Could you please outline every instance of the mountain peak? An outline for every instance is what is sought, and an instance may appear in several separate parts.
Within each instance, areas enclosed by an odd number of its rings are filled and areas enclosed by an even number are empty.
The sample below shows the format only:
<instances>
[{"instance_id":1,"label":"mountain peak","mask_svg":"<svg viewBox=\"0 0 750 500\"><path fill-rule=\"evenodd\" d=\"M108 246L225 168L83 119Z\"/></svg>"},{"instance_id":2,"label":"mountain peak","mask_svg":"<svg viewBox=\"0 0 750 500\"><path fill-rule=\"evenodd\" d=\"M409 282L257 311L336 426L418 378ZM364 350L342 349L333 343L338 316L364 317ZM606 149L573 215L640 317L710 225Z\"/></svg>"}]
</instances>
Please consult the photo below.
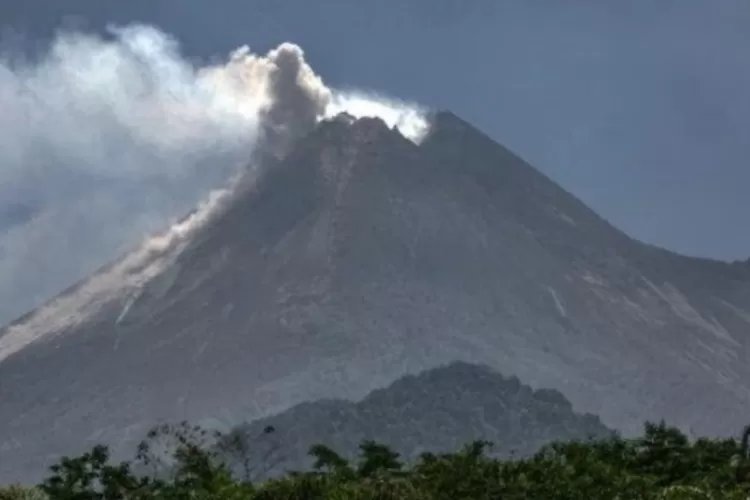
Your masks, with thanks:
<instances>
[{"instance_id":1,"label":"mountain peak","mask_svg":"<svg viewBox=\"0 0 750 500\"><path fill-rule=\"evenodd\" d=\"M429 117L430 126L431 130L442 130L455 133L470 129L475 130L473 126L449 110L438 110L431 113Z\"/></svg>"},{"instance_id":2,"label":"mountain peak","mask_svg":"<svg viewBox=\"0 0 750 500\"><path fill-rule=\"evenodd\" d=\"M102 297L84 286L34 320L34 332L25 318L12 327L34 339L0 362L0 451L14 457L13 463L0 460L0 478L30 477L43 470L49 455L78 453L91 435L124 451L158 420L189 420L197 424L226 426L278 412L299 403L324 398L358 398L405 375L456 361L484 364L533 386L561 391L577 411L598 414L606 424L623 432L639 432L643 421L664 419L711 435L743 426L750 391L747 338L750 321L750 283L733 266L708 267L691 259L653 252L621 233L539 171L452 113L436 112L426 137L417 145L380 119L340 115L321 122L247 189L234 196L144 280L132 280L132 288ZM65 317L67 303L76 303L76 322L48 321L48 316ZM109 284L120 275L101 275L95 282Z\"/></svg>"}]
</instances>

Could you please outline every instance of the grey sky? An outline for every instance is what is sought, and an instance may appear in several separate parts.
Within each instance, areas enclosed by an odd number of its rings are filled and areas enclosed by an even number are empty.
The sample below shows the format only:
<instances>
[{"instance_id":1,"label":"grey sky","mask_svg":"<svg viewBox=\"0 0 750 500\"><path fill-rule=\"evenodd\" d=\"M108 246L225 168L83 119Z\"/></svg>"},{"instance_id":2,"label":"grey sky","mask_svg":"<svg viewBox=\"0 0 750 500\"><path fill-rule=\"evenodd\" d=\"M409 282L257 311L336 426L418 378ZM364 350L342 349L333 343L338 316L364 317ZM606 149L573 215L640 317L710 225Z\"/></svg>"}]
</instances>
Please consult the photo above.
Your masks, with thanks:
<instances>
[{"instance_id":1,"label":"grey sky","mask_svg":"<svg viewBox=\"0 0 750 500\"><path fill-rule=\"evenodd\" d=\"M312 66L331 84L370 88L432 106L451 109L520 154L631 235L685 253L730 259L750 257L750 233L747 229L750 140L750 4L745 0L386 0L363 2L352 0L87 0L0 2L0 21L26 33L27 44L48 36L66 14L86 16L90 28L132 21L151 22L180 38L185 53L199 57L222 56L242 43L261 51L287 40L301 44Z\"/></svg>"}]
</instances>

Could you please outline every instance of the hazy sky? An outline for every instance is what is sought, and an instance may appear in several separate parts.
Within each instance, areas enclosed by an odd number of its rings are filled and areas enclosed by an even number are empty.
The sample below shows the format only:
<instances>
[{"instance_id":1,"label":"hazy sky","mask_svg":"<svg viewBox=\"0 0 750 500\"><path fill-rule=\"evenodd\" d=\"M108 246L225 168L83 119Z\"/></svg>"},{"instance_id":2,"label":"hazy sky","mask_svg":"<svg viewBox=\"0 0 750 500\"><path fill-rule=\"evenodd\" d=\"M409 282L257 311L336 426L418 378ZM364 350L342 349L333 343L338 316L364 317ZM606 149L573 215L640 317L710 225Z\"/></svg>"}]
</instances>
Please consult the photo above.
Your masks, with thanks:
<instances>
[{"instance_id":1,"label":"hazy sky","mask_svg":"<svg viewBox=\"0 0 750 500\"><path fill-rule=\"evenodd\" d=\"M0 22L11 26L5 40L29 46L49 36L67 14L83 16L92 30L109 23L148 22L178 37L186 54L198 57L222 56L241 44L263 51L285 40L301 44L311 64L330 84L371 88L431 106L451 109L517 152L631 235L685 253L730 259L750 257L750 233L746 220L750 210L750 139L750 1L741 0L319 0L28 0L0 2ZM25 41L12 35L23 31Z\"/></svg>"}]
</instances>

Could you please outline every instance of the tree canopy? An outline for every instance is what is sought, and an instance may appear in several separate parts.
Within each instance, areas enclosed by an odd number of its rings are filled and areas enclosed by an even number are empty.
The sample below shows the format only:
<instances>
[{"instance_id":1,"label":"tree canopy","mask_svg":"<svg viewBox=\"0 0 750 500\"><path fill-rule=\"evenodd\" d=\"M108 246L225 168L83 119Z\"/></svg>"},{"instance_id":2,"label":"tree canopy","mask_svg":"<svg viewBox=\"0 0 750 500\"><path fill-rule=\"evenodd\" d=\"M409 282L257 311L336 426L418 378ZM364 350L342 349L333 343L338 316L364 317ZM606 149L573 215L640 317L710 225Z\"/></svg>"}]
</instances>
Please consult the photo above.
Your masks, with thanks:
<instances>
[{"instance_id":1,"label":"tree canopy","mask_svg":"<svg viewBox=\"0 0 750 500\"><path fill-rule=\"evenodd\" d=\"M409 500L506 499L669 500L686 499L745 500L750 494L749 425L739 439L689 439L681 430L662 423L646 423L642 436L626 439L616 436L604 439L552 443L528 458L503 460L487 455L492 443L477 441L451 453L424 453L418 460L407 463L387 447L372 441L362 442L357 463L351 463L322 443L310 449L315 464L310 471L290 471L283 476L257 483L233 473L231 461L237 459L237 449L215 443L232 443L224 435L211 433L186 423L175 426L160 426L148 435L133 462L113 463L106 446L98 446L78 457L62 459L51 467L49 476L38 486L0 488L0 500L158 500L187 499L205 500L348 499ZM156 465L151 473L133 472ZM268 428L267 433L284 431Z\"/></svg>"}]
</instances>

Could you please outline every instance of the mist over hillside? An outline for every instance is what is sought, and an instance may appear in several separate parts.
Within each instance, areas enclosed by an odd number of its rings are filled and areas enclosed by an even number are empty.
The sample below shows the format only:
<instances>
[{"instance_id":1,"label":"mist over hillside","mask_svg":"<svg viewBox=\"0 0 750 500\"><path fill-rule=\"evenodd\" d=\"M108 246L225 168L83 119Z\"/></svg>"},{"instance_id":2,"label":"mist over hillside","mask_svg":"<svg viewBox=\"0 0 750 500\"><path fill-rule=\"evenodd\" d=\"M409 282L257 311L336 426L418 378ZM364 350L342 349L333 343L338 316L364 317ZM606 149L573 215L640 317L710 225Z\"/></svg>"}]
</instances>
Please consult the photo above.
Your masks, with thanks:
<instances>
[{"instance_id":1,"label":"mist over hillside","mask_svg":"<svg viewBox=\"0 0 750 500\"><path fill-rule=\"evenodd\" d=\"M2 106L0 145L0 324L7 323L139 245L149 234L161 232L207 197L211 190L225 188L232 177L241 173L247 182L264 156L282 157L292 142L310 130L321 119L346 110L356 116L378 116L418 138L426 125L418 106L355 90L339 91L328 87L308 64L300 47L287 43L259 55L242 46L214 65L197 65L182 55L177 40L149 25L110 27L108 37L69 30L60 31L47 52L33 60L21 57L9 47L0 52L0 102Z\"/></svg>"}]
</instances>

